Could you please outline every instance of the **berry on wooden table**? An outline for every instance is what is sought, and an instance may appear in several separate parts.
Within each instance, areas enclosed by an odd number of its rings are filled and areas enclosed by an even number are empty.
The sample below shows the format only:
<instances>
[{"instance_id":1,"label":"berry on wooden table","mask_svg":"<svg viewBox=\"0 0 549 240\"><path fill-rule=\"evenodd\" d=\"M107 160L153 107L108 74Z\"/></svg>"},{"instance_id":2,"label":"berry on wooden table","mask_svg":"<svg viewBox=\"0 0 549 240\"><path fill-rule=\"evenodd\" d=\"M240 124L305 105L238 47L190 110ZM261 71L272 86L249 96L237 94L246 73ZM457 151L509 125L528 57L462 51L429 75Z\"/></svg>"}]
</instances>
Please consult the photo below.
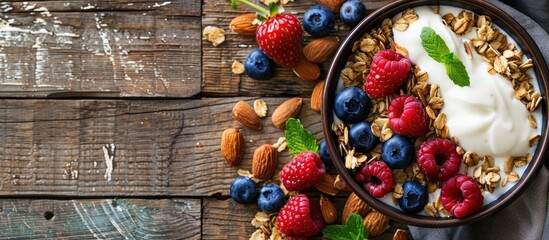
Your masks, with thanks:
<instances>
[{"instance_id":1,"label":"berry on wooden table","mask_svg":"<svg viewBox=\"0 0 549 240\"><path fill-rule=\"evenodd\" d=\"M257 197L258 189L256 184L250 177L239 176L231 183L229 191L231 198L238 203L244 204L251 203L255 201Z\"/></svg>"},{"instance_id":2,"label":"berry on wooden table","mask_svg":"<svg viewBox=\"0 0 549 240\"><path fill-rule=\"evenodd\" d=\"M276 63L289 68L294 67L297 63L300 57L302 42L302 31L300 22L294 15L288 14L283 14L283 8L277 6L275 2L271 1L269 4L269 10L263 8L247 0L233 0L231 1L233 9L237 10L237 2L243 3L253 8L258 11L257 16L258 20L262 22L256 32L256 39L261 50Z\"/></svg>"},{"instance_id":3,"label":"berry on wooden table","mask_svg":"<svg viewBox=\"0 0 549 240\"><path fill-rule=\"evenodd\" d=\"M303 16L302 24L304 29L310 34L315 37L322 37L327 35L330 33L334 26L335 21L335 17L333 13L325 7L321 5L314 5L305 12Z\"/></svg>"},{"instance_id":4,"label":"berry on wooden table","mask_svg":"<svg viewBox=\"0 0 549 240\"><path fill-rule=\"evenodd\" d=\"M271 59L270 59L259 49L255 49L249 53L244 64L245 72L250 78L258 80L264 80L269 78L272 74L274 65Z\"/></svg>"},{"instance_id":5,"label":"berry on wooden table","mask_svg":"<svg viewBox=\"0 0 549 240\"><path fill-rule=\"evenodd\" d=\"M365 81L364 86L365 90L373 99L382 98L391 94L403 86L411 67L411 61L404 56L392 50L382 50L375 54L371 64L369 73L364 77Z\"/></svg>"},{"instance_id":6,"label":"berry on wooden table","mask_svg":"<svg viewBox=\"0 0 549 240\"><path fill-rule=\"evenodd\" d=\"M363 20L366 15L366 8L363 3L359 0L349 0L342 4L339 13L341 21L345 24L351 27L355 27L359 22Z\"/></svg>"},{"instance_id":7,"label":"berry on wooden table","mask_svg":"<svg viewBox=\"0 0 549 240\"><path fill-rule=\"evenodd\" d=\"M325 140L321 140L319 143L319 154L322 161L325 165L325 167L332 166L333 166L333 163L330 155L327 148L327 144Z\"/></svg>"},{"instance_id":8,"label":"berry on wooden table","mask_svg":"<svg viewBox=\"0 0 549 240\"><path fill-rule=\"evenodd\" d=\"M258 205L261 210L267 213L273 213L278 212L285 202L285 196L283 191L278 185L270 183L271 184L266 184L261 188L257 202Z\"/></svg>"},{"instance_id":9,"label":"berry on wooden table","mask_svg":"<svg viewBox=\"0 0 549 240\"><path fill-rule=\"evenodd\" d=\"M320 210L319 203L302 194L299 194L289 199L279 212L277 219L277 228L283 233L289 236L302 237L309 237L321 232L324 227L323 220ZM294 239L300 239L299 237Z\"/></svg>"},{"instance_id":10,"label":"berry on wooden table","mask_svg":"<svg viewBox=\"0 0 549 240\"><path fill-rule=\"evenodd\" d=\"M293 158L293 160L286 164L280 172L279 174L281 182L283 183L285 188L289 191L301 191L313 186L321 180L326 171L324 164L321 159L319 155L313 152L309 151L303 151Z\"/></svg>"}]
</instances>

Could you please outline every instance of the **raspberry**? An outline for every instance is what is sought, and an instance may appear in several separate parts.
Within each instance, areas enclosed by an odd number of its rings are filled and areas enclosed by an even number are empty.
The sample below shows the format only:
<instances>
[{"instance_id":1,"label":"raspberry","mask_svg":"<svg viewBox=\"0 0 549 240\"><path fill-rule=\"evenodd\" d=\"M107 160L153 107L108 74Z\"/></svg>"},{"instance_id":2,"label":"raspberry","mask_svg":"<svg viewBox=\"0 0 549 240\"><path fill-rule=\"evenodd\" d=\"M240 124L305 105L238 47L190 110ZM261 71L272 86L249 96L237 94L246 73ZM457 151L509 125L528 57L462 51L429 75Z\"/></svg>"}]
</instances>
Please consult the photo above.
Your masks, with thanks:
<instances>
[{"instance_id":1,"label":"raspberry","mask_svg":"<svg viewBox=\"0 0 549 240\"><path fill-rule=\"evenodd\" d=\"M403 85L410 70L411 64L410 60L402 55L391 50L382 50L374 55L370 68L369 74L365 78L364 90L373 98L382 98L389 95L399 89Z\"/></svg>"},{"instance_id":2,"label":"raspberry","mask_svg":"<svg viewBox=\"0 0 549 240\"><path fill-rule=\"evenodd\" d=\"M379 198L392 191L394 184L393 174L391 169L382 161L375 161L368 164L362 165L359 170L355 175L355 180L363 184L363 188L367 191L373 196Z\"/></svg>"},{"instance_id":3,"label":"raspberry","mask_svg":"<svg viewBox=\"0 0 549 240\"><path fill-rule=\"evenodd\" d=\"M318 183L326 172L325 167L323 163L318 154L313 152L305 151L299 154L290 162L283 167L279 174L281 180L287 190L292 191L300 191L308 188Z\"/></svg>"},{"instance_id":4,"label":"raspberry","mask_svg":"<svg viewBox=\"0 0 549 240\"><path fill-rule=\"evenodd\" d=\"M323 221L318 202L313 201L303 194L299 194L289 199L279 212L277 219L277 228L283 233L289 236L294 236L296 240L299 237L308 237L320 233L324 227Z\"/></svg>"},{"instance_id":5,"label":"raspberry","mask_svg":"<svg viewBox=\"0 0 549 240\"><path fill-rule=\"evenodd\" d=\"M435 139L431 139L422 143L417 153L417 162L421 171L426 175L429 180L436 181L444 181L454 176L460 170L461 158L456 150L456 146L452 144L450 140L446 139L436 138Z\"/></svg>"},{"instance_id":6,"label":"raspberry","mask_svg":"<svg viewBox=\"0 0 549 240\"><path fill-rule=\"evenodd\" d=\"M421 136L427 133L429 129L429 118L421 102L413 96L399 96L391 101L388 111L389 122L395 133L408 136L415 137Z\"/></svg>"},{"instance_id":7,"label":"raspberry","mask_svg":"<svg viewBox=\"0 0 549 240\"><path fill-rule=\"evenodd\" d=\"M444 182L441 188L440 199L444 208L457 218L462 218L477 211L483 205L483 196L477 183L469 176L459 174L454 177Z\"/></svg>"}]
</instances>

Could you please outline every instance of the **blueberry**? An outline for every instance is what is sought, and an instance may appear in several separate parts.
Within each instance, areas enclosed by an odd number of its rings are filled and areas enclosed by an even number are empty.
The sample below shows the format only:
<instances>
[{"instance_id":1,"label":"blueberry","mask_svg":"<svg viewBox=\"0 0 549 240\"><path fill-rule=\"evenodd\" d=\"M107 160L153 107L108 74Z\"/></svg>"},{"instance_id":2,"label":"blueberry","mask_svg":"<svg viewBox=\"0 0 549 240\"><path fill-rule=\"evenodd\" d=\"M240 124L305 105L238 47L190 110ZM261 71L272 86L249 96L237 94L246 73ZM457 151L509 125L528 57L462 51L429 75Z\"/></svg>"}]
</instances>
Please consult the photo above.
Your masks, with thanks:
<instances>
[{"instance_id":1,"label":"blueberry","mask_svg":"<svg viewBox=\"0 0 549 240\"><path fill-rule=\"evenodd\" d=\"M417 213L423 210L428 201L428 195L426 189L426 187L417 181L413 180L414 181L409 181L405 182L402 186L403 190L403 197L399 199L399 205L402 210L409 213Z\"/></svg>"},{"instance_id":2,"label":"blueberry","mask_svg":"<svg viewBox=\"0 0 549 240\"><path fill-rule=\"evenodd\" d=\"M249 53L245 61L244 66L246 74L253 79L260 80L264 80L269 78L272 74L272 70L274 66L272 60L267 57L264 52L259 49L255 49Z\"/></svg>"},{"instance_id":3,"label":"blueberry","mask_svg":"<svg viewBox=\"0 0 549 240\"><path fill-rule=\"evenodd\" d=\"M258 205L261 210L267 213L271 213L278 212L283 205L284 205L285 201L284 197L285 197L284 193L278 185L274 184L266 184L261 188L257 202Z\"/></svg>"},{"instance_id":4,"label":"blueberry","mask_svg":"<svg viewBox=\"0 0 549 240\"><path fill-rule=\"evenodd\" d=\"M371 130L371 124L368 122L360 122L355 124L350 128L349 133L349 137L351 146L355 147L355 150L364 153L371 151L379 142L378 137L374 136Z\"/></svg>"},{"instance_id":5,"label":"blueberry","mask_svg":"<svg viewBox=\"0 0 549 240\"><path fill-rule=\"evenodd\" d=\"M343 23L351 27L355 27L366 15L366 8L363 3L359 0L349 0L342 4L341 8L340 9L340 18Z\"/></svg>"},{"instance_id":6,"label":"blueberry","mask_svg":"<svg viewBox=\"0 0 549 240\"><path fill-rule=\"evenodd\" d=\"M333 163L328 151L326 142L325 140L321 140L319 143L319 147L320 157L326 167L331 166L333 166Z\"/></svg>"},{"instance_id":7,"label":"blueberry","mask_svg":"<svg viewBox=\"0 0 549 240\"><path fill-rule=\"evenodd\" d=\"M306 11L303 16L303 25L304 29L310 34L315 37L320 37L328 35L334 26L335 18L334 14L322 5L315 5Z\"/></svg>"},{"instance_id":8,"label":"blueberry","mask_svg":"<svg viewBox=\"0 0 549 240\"><path fill-rule=\"evenodd\" d=\"M415 150L413 142L408 138L402 135L395 135L382 144L382 152L381 157L390 168L395 169L401 169L406 167L413 161L415 154Z\"/></svg>"},{"instance_id":9,"label":"blueberry","mask_svg":"<svg viewBox=\"0 0 549 240\"><path fill-rule=\"evenodd\" d=\"M237 202L242 204L251 203L255 201L257 197L258 189L255 182L249 177L239 176L231 183L230 190L230 196Z\"/></svg>"},{"instance_id":10,"label":"blueberry","mask_svg":"<svg viewBox=\"0 0 549 240\"><path fill-rule=\"evenodd\" d=\"M360 122L366 118L370 109L370 99L368 95L361 88L355 87L349 87L342 90L336 94L335 98L335 102L334 111L337 117L343 121L350 124Z\"/></svg>"}]
</instances>

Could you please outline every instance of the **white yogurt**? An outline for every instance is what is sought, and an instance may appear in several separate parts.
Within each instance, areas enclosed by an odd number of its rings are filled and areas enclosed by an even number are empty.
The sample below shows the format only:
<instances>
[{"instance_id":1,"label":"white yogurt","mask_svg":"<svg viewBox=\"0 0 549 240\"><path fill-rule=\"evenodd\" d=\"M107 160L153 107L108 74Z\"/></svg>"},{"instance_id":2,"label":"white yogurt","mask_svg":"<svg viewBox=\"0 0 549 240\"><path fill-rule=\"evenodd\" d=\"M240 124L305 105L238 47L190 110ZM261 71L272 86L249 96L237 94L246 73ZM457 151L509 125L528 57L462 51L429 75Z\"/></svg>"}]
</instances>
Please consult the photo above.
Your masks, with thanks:
<instances>
[{"instance_id":1,"label":"white yogurt","mask_svg":"<svg viewBox=\"0 0 549 240\"><path fill-rule=\"evenodd\" d=\"M514 91L510 82L499 74L492 75L487 72L488 64L473 49L473 58L469 57L462 43L475 36L475 28L470 35L458 36L448 27L443 24L441 16L451 11L455 16L462 10L454 7L441 6L440 11L441 15L435 14L431 7L419 7L414 9L419 16L419 20L409 25L408 29L403 32L393 30L395 42L407 49L409 59L429 75L428 82L438 84L444 101L444 105L441 111L446 114L450 135L457 137L462 147L468 151L472 151L482 156L487 155L494 157L496 165L503 169L503 162L510 156L525 156L529 151L534 152L528 145L528 139L536 134L538 130L530 128L528 122L529 112L523 104L514 98ZM448 77L444 65L433 60L422 47L420 35L424 26L431 27L446 43L447 47L464 63L470 78L470 86L462 87L455 85ZM484 192L484 204L490 203L508 190L514 184L510 183L503 187L498 187L492 193ZM438 195L438 191L431 195L430 202L434 201ZM521 175L524 171L525 167L513 170ZM541 115L537 110L536 118L540 123ZM469 168L469 173L471 177L474 168ZM501 178L505 178L505 173L500 171ZM537 87L535 78L532 82ZM507 40L512 41L509 36Z\"/></svg>"}]
</instances>

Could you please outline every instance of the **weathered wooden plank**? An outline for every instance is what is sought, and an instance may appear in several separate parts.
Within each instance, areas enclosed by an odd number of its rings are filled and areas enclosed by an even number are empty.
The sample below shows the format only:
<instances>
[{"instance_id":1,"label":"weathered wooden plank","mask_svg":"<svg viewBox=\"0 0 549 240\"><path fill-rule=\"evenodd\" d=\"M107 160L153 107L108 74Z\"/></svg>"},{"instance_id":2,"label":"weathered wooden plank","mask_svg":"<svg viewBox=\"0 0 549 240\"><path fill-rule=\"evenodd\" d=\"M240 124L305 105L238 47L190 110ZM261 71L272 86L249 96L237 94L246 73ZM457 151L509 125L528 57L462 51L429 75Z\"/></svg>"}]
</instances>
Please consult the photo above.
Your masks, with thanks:
<instances>
[{"instance_id":1,"label":"weathered wooden plank","mask_svg":"<svg viewBox=\"0 0 549 240\"><path fill-rule=\"evenodd\" d=\"M241 205L231 199L223 200L219 200L212 198L205 198L203 201L203 226L202 235L203 239L249 239L252 233L257 230L251 224L251 222L257 212L260 211L256 204ZM406 225L391 220L389 224L390 226L382 235L371 239L390 240L393 236L397 229L408 229ZM330 197L337 210L339 219L338 222L340 224L342 214L346 199L345 197ZM320 235L313 239L321 239ZM319 198L312 198L317 202Z\"/></svg>"},{"instance_id":2,"label":"weathered wooden plank","mask_svg":"<svg viewBox=\"0 0 549 240\"><path fill-rule=\"evenodd\" d=\"M5 239L121 239L201 239L201 199L162 199L156 200L134 199L69 200L55 200L5 199L0 201L0 238Z\"/></svg>"},{"instance_id":3,"label":"weathered wooden plank","mask_svg":"<svg viewBox=\"0 0 549 240\"><path fill-rule=\"evenodd\" d=\"M40 1L31 3L1 3L0 9L4 9L0 28L0 96L19 97L59 97L72 96L99 97L189 97L197 95L201 88L201 51L200 17L185 16L185 10L178 14L177 9L184 8L185 1L179 1L150 9L146 8L141 11L121 11L120 4L105 1L98 5L98 10L109 9L118 11L83 12L91 9L64 9L65 4L59 1L47 2ZM139 3L141 7L155 4L151 1ZM46 6L54 8L57 12L47 11ZM197 6L196 1L191 1L189 7ZM35 7L24 12L31 6ZM11 8L15 10L5 11ZM21 12L11 12L17 10Z\"/></svg>"},{"instance_id":4,"label":"weathered wooden plank","mask_svg":"<svg viewBox=\"0 0 549 240\"><path fill-rule=\"evenodd\" d=\"M221 157L219 143L222 131L232 126L241 129L245 139L245 156L240 168L250 169L254 148L264 143L274 143L284 134L282 130L274 128L269 117L263 119L264 128L260 131L246 129L232 118L231 110L236 102L243 99L252 104L255 98L206 98L197 100L0 100L0 195L9 196L42 195L69 196L209 196L215 194L227 194L227 189L237 170L228 166ZM304 105L299 117L307 129L314 133L317 139L322 139L320 114L311 110L308 99L304 99ZM111 183L104 178L107 167L102 146L113 143L116 148ZM269 107L269 116L277 106L288 98L264 98ZM279 169L290 160L290 155L284 151L279 158Z\"/></svg>"},{"instance_id":5,"label":"weathered wooden plank","mask_svg":"<svg viewBox=\"0 0 549 240\"><path fill-rule=\"evenodd\" d=\"M309 97L315 82L301 80L289 69L277 66L274 75L270 80L264 81L253 80L245 75L234 75L231 71L231 66L234 60L244 62L248 53L258 47L254 37L240 36L231 31L228 26L233 17L252 10L242 5L239 10L232 10L229 1L223 2L212 0L205 0L203 4L203 26L216 26L226 30L226 41L215 48L211 43L203 40L203 77L204 81L203 94L210 96L256 96L297 95L305 97ZM294 1L285 6L285 10L297 16L300 20L306 10L316 3L315 1ZM349 33L350 28L342 23L337 16L335 27L331 35L338 35L342 42ZM371 12L391 1L386 0L375 0L363 2ZM321 75L320 79L324 79L330 66L331 60L321 64ZM304 45L314 38L304 31Z\"/></svg>"}]
</instances>

